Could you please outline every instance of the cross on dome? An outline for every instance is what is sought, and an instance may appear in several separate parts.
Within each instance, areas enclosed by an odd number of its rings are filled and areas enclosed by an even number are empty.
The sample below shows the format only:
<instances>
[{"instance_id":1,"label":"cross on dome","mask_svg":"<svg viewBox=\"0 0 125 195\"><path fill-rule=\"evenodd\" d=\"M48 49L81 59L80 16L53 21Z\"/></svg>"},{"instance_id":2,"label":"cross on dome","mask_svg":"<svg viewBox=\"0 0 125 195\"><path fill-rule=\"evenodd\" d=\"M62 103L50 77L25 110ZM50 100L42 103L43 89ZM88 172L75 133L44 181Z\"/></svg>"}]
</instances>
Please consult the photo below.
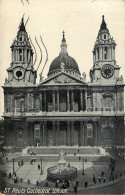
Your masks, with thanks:
<instances>
[{"instance_id":1,"label":"cross on dome","mask_svg":"<svg viewBox=\"0 0 125 195\"><path fill-rule=\"evenodd\" d=\"M66 42L65 37L65 33L63 29L63 33L62 31L63 35L63 37L62 42Z\"/></svg>"}]
</instances>

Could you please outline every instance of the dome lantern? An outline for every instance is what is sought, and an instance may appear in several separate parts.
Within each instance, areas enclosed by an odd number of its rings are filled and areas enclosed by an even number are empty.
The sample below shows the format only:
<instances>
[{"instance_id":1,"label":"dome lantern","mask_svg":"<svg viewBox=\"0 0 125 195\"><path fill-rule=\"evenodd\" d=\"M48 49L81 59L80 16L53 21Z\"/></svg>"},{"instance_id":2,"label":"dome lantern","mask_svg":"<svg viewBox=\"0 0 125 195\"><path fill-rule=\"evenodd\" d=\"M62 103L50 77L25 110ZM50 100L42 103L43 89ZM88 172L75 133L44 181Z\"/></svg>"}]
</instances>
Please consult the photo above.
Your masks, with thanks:
<instances>
[{"instance_id":1,"label":"dome lantern","mask_svg":"<svg viewBox=\"0 0 125 195\"><path fill-rule=\"evenodd\" d=\"M64 64L63 71L78 77L81 75L79 69L78 65L74 58L70 57L68 54L67 50L67 46L65 37L65 33L63 30L63 36L61 44L61 50L58 57L55 58L52 62L49 69L48 76L53 76L53 75L62 71L62 64Z\"/></svg>"}]
</instances>

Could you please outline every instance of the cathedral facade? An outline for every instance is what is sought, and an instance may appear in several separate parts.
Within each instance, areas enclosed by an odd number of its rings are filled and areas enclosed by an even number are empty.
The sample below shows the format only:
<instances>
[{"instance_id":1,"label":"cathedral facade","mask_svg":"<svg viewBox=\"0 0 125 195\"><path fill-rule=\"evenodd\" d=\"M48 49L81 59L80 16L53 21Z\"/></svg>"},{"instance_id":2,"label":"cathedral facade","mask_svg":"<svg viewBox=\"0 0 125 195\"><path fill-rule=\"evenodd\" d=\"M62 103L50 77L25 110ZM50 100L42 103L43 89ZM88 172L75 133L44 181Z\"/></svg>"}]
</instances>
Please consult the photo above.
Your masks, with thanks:
<instances>
[{"instance_id":1,"label":"cathedral facade","mask_svg":"<svg viewBox=\"0 0 125 195\"><path fill-rule=\"evenodd\" d=\"M13 42L11 47L12 57L12 61L9 68L7 69L8 77L5 81L3 88L4 92L4 111L3 115L4 119L5 144L9 146L13 146L21 148L28 146L37 146L35 145L51 147L57 146L105 146L110 147L124 144L124 88L123 77L119 75L120 67L117 65L115 57L115 50L116 44L114 40L111 36L108 29L103 16L102 21L94 47L93 52L93 65L90 71L90 82L86 82L86 75L84 72L81 77L78 65L74 58L69 56L67 50L67 46L64 31L61 46L61 50L58 57L53 60L50 66L48 74L46 79L40 78L40 82L36 84L36 77L37 73L34 69L33 64L33 50L24 23L23 19L22 19L16 39Z\"/></svg>"}]
</instances>

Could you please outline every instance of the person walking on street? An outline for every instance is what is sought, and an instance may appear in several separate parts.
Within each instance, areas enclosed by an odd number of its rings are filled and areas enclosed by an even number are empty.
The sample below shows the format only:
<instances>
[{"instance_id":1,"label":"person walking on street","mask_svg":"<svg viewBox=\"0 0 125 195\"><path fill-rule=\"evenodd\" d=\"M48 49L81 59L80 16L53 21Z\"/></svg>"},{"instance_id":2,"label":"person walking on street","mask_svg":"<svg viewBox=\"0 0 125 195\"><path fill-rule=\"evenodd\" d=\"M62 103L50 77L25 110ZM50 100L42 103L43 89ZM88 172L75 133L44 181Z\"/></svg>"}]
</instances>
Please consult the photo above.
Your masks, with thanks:
<instances>
[{"instance_id":1,"label":"person walking on street","mask_svg":"<svg viewBox=\"0 0 125 195\"><path fill-rule=\"evenodd\" d=\"M101 179L99 175L98 179L99 183L101 183Z\"/></svg>"},{"instance_id":2,"label":"person walking on street","mask_svg":"<svg viewBox=\"0 0 125 195\"><path fill-rule=\"evenodd\" d=\"M77 186L75 184L74 189L75 195L77 192Z\"/></svg>"}]
</instances>

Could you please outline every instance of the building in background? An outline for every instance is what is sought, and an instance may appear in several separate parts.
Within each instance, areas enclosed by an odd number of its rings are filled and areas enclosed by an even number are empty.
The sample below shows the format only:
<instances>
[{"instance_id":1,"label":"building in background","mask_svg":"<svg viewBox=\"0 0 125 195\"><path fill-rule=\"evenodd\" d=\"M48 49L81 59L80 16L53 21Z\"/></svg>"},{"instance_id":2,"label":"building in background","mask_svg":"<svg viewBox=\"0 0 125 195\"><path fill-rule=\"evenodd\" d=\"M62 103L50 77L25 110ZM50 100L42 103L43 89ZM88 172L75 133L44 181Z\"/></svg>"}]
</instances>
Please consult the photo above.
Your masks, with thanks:
<instances>
[{"instance_id":1,"label":"building in background","mask_svg":"<svg viewBox=\"0 0 125 195\"><path fill-rule=\"evenodd\" d=\"M53 147L51 146L105 146L110 147L124 144L124 88L123 77L119 75L120 67L117 65L115 57L115 50L116 44L114 40L111 36L108 29L103 16L102 21L94 47L93 52L93 65L90 74L91 82L86 82L86 73L81 74L77 63L74 58L70 57L67 50L66 38L64 32L61 44L61 50L58 57L53 60L50 66L47 78L44 80L41 74L40 82L36 85L36 77L37 73L34 69L33 64L33 51L24 23L23 19L22 19L17 36L11 47L12 57L12 61L9 68L7 69L8 75L8 79L6 79L3 87L4 93L4 111L3 115L4 119L5 141L6 145L22 148L29 146L36 146L36 145Z\"/></svg>"}]
</instances>

